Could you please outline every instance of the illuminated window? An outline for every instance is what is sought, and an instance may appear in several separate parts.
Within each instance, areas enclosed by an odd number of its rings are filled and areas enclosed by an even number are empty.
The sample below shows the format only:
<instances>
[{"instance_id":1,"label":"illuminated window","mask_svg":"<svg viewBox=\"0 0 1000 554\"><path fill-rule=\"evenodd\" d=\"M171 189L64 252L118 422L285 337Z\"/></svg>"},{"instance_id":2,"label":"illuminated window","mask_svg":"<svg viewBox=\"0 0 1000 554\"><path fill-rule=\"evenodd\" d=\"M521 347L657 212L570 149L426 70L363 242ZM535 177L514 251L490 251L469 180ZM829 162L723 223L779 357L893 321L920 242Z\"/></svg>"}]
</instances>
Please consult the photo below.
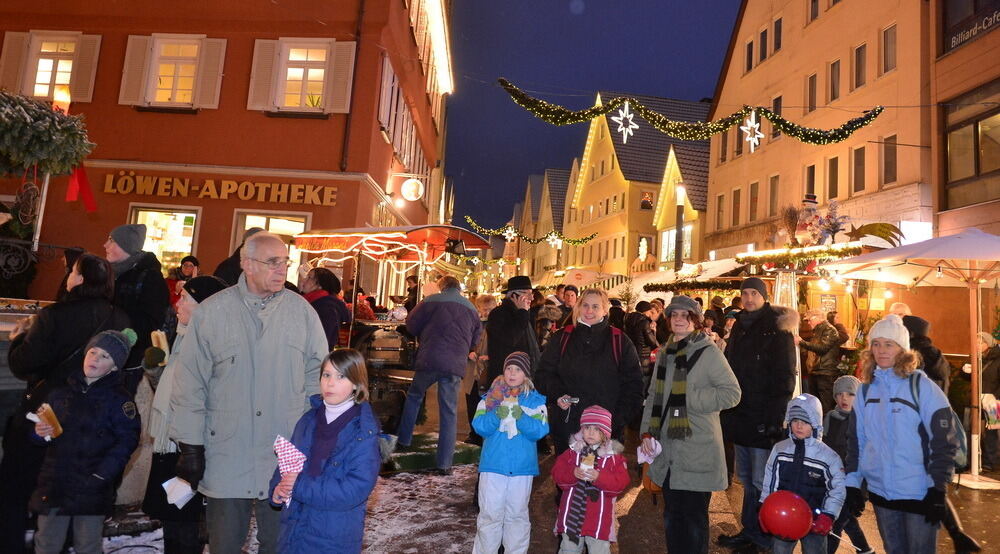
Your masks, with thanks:
<instances>
[{"instance_id":1,"label":"illuminated window","mask_svg":"<svg viewBox=\"0 0 1000 554\"><path fill-rule=\"evenodd\" d=\"M248 110L330 113L349 113L351 92L356 45L355 41L337 41L327 38L283 38L278 40L257 39L255 42L247 106ZM386 97L380 100L380 118L384 118L389 107L385 105ZM382 90L391 89L391 78L387 88L386 73L383 69ZM409 145L403 145L403 150L409 150Z\"/></svg>"},{"instance_id":2,"label":"illuminated window","mask_svg":"<svg viewBox=\"0 0 1000 554\"><path fill-rule=\"evenodd\" d=\"M55 85L66 85L70 84L74 54L76 49L76 40L45 40L41 42L36 65L34 69L34 78L31 88L33 96L51 98Z\"/></svg>"},{"instance_id":3,"label":"illuminated window","mask_svg":"<svg viewBox=\"0 0 1000 554\"><path fill-rule=\"evenodd\" d=\"M757 216L759 201L759 182L752 182L749 186L749 204L748 221L753 222L757 220Z\"/></svg>"},{"instance_id":4,"label":"illuminated window","mask_svg":"<svg viewBox=\"0 0 1000 554\"><path fill-rule=\"evenodd\" d=\"M201 208L177 206L166 207L137 205L131 207L130 222L134 224L145 224L147 229L143 250L154 253L160 261L164 275L172 269L179 266L181 258L194 253L194 246L200 220Z\"/></svg>"},{"instance_id":5,"label":"illuminated window","mask_svg":"<svg viewBox=\"0 0 1000 554\"><path fill-rule=\"evenodd\" d=\"M153 97L152 102L158 104L175 104L192 105L200 45L200 40L157 40L155 48L156 60L152 67L156 69L151 85Z\"/></svg>"},{"instance_id":6,"label":"illuminated window","mask_svg":"<svg viewBox=\"0 0 1000 554\"><path fill-rule=\"evenodd\" d=\"M654 207L654 200L652 192L643 192L641 197L640 206L640 210L652 210Z\"/></svg>"},{"instance_id":7,"label":"illuminated window","mask_svg":"<svg viewBox=\"0 0 1000 554\"><path fill-rule=\"evenodd\" d=\"M225 52L227 40L191 34L153 34L149 35L129 35L126 48L118 103L123 105L150 106L185 109L218 109Z\"/></svg>"},{"instance_id":8,"label":"illuminated window","mask_svg":"<svg viewBox=\"0 0 1000 554\"><path fill-rule=\"evenodd\" d=\"M284 91L281 106L288 108L303 108L313 110L318 110L322 107L328 46L321 44L313 45L296 45L288 48L285 59L286 65L284 73Z\"/></svg>"}]
</instances>

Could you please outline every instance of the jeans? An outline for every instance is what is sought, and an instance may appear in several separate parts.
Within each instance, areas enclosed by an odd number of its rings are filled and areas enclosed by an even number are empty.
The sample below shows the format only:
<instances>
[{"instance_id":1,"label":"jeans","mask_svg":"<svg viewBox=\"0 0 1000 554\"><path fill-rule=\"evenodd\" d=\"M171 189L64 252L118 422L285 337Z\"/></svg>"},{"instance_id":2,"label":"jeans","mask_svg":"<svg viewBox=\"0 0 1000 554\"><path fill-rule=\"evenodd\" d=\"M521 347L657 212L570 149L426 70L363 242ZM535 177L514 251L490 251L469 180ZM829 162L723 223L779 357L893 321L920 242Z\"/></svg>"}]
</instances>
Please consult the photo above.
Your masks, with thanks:
<instances>
[{"instance_id":1,"label":"jeans","mask_svg":"<svg viewBox=\"0 0 1000 554\"><path fill-rule=\"evenodd\" d=\"M708 554L709 549L709 506L711 498L711 492L676 490L669 488L669 472L663 484L662 493L664 501L664 517L667 552L698 553Z\"/></svg>"},{"instance_id":2,"label":"jeans","mask_svg":"<svg viewBox=\"0 0 1000 554\"><path fill-rule=\"evenodd\" d=\"M791 554L795 547L796 543L801 543L802 548L801 550L802 554L826 554L828 536L809 533L799 541L786 541L775 537L773 540L772 550L773 554Z\"/></svg>"},{"instance_id":3,"label":"jeans","mask_svg":"<svg viewBox=\"0 0 1000 554\"><path fill-rule=\"evenodd\" d=\"M51 515L40 515L38 517L38 530L34 536L35 552L39 554L58 554L62 552L68 529L71 524L73 529L73 544L75 552L79 554L99 554L103 552L103 534L105 517L101 515L71 516Z\"/></svg>"},{"instance_id":4,"label":"jeans","mask_svg":"<svg viewBox=\"0 0 1000 554\"><path fill-rule=\"evenodd\" d=\"M744 492L741 519L743 527L742 534L760 548L770 548L772 541L771 537L764 535L760 529L758 519L761 492L765 468L770 452L769 450L738 445L734 445L736 472L744 487Z\"/></svg>"},{"instance_id":5,"label":"jeans","mask_svg":"<svg viewBox=\"0 0 1000 554\"><path fill-rule=\"evenodd\" d=\"M439 422L439 435L437 449L436 464L439 469L449 469L452 465L455 450L457 427L457 403L461 380L460 376L447 373L440 373L428 371L416 371L408 390L398 431L398 444L406 446L410 445L416 420L421 403L428 388L437 382L438 388Z\"/></svg>"},{"instance_id":6,"label":"jeans","mask_svg":"<svg viewBox=\"0 0 1000 554\"><path fill-rule=\"evenodd\" d=\"M932 525L926 522L925 515L905 512L874 506L879 531L886 554L928 554L936 552L937 533L939 528L938 524Z\"/></svg>"},{"instance_id":7,"label":"jeans","mask_svg":"<svg viewBox=\"0 0 1000 554\"><path fill-rule=\"evenodd\" d=\"M852 515L845 510L842 510L840 515L835 522L827 542L827 554L834 554L837 550L843 541L839 538L844 531L855 549L862 552L870 550L870 546L860 525L856 517Z\"/></svg>"},{"instance_id":8,"label":"jeans","mask_svg":"<svg viewBox=\"0 0 1000 554\"><path fill-rule=\"evenodd\" d=\"M206 519L208 530L210 552L227 553L236 553L241 552L248 533L251 510L256 517L259 554L272 554L277 552L277 546L281 514L280 510L272 507L267 501L244 498L207 498Z\"/></svg>"}]
</instances>

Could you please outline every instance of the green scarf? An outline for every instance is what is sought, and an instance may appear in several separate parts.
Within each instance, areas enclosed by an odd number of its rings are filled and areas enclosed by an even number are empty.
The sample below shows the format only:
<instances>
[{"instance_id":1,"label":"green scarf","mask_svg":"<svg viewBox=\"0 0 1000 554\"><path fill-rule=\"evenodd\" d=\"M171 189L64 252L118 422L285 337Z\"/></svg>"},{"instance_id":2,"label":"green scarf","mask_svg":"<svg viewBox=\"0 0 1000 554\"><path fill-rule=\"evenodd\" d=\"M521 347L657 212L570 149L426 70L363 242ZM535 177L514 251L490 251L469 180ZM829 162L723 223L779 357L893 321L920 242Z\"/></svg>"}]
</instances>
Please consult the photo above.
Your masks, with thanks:
<instances>
[{"instance_id":1,"label":"green scarf","mask_svg":"<svg viewBox=\"0 0 1000 554\"><path fill-rule=\"evenodd\" d=\"M699 349L692 359L688 359L689 336L679 341L667 343L666 356L662 356L657 364L653 390L653 408L647 433L655 438L659 438L663 421L667 418L667 438L684 440L692 435L686 408L686 392L687 378L690 368L700 355L703 349ZM666 372L666 360L668 356L674 356L674 372L669 395L664 406L666 386L665 378Z\"/></svg>"}]
</instances>

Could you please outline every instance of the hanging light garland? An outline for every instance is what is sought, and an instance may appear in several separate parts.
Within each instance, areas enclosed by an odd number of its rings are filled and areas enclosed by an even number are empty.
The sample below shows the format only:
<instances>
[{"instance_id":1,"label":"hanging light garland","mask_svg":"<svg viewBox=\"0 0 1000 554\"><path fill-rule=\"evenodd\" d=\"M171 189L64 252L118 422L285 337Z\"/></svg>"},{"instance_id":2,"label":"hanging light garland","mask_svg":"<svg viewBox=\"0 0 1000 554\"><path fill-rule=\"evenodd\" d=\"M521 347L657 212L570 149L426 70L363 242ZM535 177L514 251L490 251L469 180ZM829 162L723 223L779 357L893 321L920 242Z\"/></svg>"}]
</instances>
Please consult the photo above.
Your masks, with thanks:
<instances>
[{"instance_id":1,"label":"hanging light garland","mask_svg":"<svg viewBox=\"0 0 1000 554\"><path fill-rule=\"evenodd\" d=\"M470 216L466 215L465 220L476 232L482 235L495 236L503 236L509 243L517 237L529 244L537 244L543 241L548 241L554 248L560 248L562 243L578 246L585 244L597 237L597 232L583 238L568 238L558 231L554 230L540 237L529 237L521 233L513 226L509 224L499 228L492 229L481 226Z\"/></svg>"},{"instance_id":2,"label":"hanging light garland","mask_svg":"<svg viewBox=\"0 0 1000 554\"><path fill-rule=\"evenodd\" d=\"M627 103L634 111L660 132L682 140L704 141L741 123L753 113L770 121L776 129L805 143L820 145L840 142L851 136L855 131L872 123L885 109L880 105L864 112L862 116L850 120L839 127L827 130L809 128L793 123L767 108L746 106L723 119L706 122L675 121L645 106L635 98L617 97L609 100L603 105L576 111L530 96L519 89L508 80L500 78L499 83L518 105L544 121L559 126L585 122L619 109Z\"/></svg>"},{"instance_id":3,"label":"hanging light garland","mask_svg":"<svg viewBox=\"0 0 1000 554\"><path fill-rule=\"evenodd\" d=\"M453 254L454 259L459 263L471 262L472 264L477 265L481 264L486 267L489 268L495 265L501 268L508 264L518 266L522 263L521 258L506 258L488 259L476 256L457 255Z\"/></svg>"}]
</instances>

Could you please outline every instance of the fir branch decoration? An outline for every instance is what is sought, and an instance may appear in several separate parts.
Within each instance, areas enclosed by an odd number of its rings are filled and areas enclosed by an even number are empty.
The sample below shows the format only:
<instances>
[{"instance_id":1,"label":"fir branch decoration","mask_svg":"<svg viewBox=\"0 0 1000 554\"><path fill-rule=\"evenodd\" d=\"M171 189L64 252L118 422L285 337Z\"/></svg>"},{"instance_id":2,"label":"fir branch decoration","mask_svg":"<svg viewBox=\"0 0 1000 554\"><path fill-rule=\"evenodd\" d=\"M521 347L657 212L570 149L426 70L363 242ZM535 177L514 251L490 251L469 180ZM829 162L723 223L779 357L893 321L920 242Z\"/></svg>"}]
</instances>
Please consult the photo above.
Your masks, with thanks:
<instances>
[{"instance_id":1,"label":"fir branch decoration","mask_svg":"<svg viewBox=\"0 0 1000 554\"><path fill-rule=\"evenodd\" d=\"M718 291L732 291L738 294L740 281L722 280L707 280L703 281L685 281L669 283L651 283L643 286L643 290L648 293L657 292L666 292L681 293L691 291L699 291L703 290Z\"/></svg>"},{"instance_id":2,"label":"fir branch decoration","mask_svg":"<svg viewBox=\"0 0 1000 554\"><path fill-rule=\"evenodd\" d=\"M0 175L19 176L37 164L38 172L56 175L69 174L97 146L89 140L82 115L67 115L55 111L46 103L0 90Z\"/></svg>"},{"instance_id":3,"label":"fir branch decoration","mask_svg":"<svg viewBox=\"0 0 1000 554\"><path fill-rule=\"evenodd\" d=\"M470 216L466 215L465 220L471 226L473 230L480 234L490 236L504 236L509 242L515 238L519 238L526 243L534 245L544 241L560 241L572 245L579 246L587 243L597 236L596 232L588 236L580 238L569 238L554 229L545 235L538 237L529 237L523 234L513 226L509 224L499 228L492 229L481 226Z\"/></svg>"}]
</instances>

